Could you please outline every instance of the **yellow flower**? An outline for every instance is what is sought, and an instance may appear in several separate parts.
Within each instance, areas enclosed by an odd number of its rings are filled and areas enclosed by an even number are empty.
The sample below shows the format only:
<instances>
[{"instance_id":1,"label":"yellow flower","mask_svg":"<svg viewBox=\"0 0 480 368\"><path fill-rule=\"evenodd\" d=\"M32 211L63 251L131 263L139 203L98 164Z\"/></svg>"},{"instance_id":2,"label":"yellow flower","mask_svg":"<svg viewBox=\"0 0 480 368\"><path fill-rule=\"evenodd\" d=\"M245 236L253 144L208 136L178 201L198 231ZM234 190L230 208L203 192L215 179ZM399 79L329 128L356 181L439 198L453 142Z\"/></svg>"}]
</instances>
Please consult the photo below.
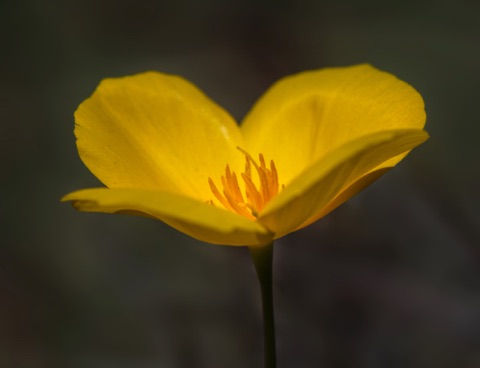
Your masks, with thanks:
<instances>
[{"instance_id":1,"label":"yellow flower","mask_svg":"<svg viewBox=\"0 0 480 368\"><path fill-rule=\"evenodd\" d=\"M102 81L92 96L83 102L75 113L77 145L80 157L93 174L108 187L80 190L66 195L63 200L72 202L76 209L89 212L126 213L156 218L201 241L227 245L263 245L314 222L360 191L394 166L412 149L426 140L428 135L423 129L426 117L421 96L410 86L388 73L379 71L369 64L304 72L281 79L260 98L239 127L231 116L193 85L180 77L153 72Z\"/></svg>"}]
</instances>

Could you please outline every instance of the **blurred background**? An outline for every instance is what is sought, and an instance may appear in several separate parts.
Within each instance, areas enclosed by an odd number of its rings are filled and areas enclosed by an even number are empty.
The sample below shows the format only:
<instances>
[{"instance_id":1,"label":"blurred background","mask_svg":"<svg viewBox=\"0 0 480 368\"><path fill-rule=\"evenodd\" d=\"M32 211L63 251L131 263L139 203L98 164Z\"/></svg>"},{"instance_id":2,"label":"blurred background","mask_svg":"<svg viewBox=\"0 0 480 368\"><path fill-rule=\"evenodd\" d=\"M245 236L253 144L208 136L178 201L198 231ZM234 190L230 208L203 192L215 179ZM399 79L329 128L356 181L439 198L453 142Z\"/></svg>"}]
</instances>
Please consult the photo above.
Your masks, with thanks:
<instances>
[{"instance_id":1,"label":"blurred background","mask_svg":"<svg viewBox=\"0 0 480 368\"><path fill-rule=\"evenodd\" d=\"M73 113L79 103L90 95L101 79L150 70L179 74L189 79L240 120L259 96L277 78L302 70L367 62L392 73L416 87L425 99L431 139L378 182L316 224L276 242L274 276L279 368L338 367L398 368L405 367L480 367L480 122L478 117L480 74L480 3L474 0L332 1L197 1L87 0L53 1L19 0L1 2L0 9L0 366L8 368L79 367L233 368L262 366L262 338L259 288L247 250L199 243L157 221L133 217L78 213L58 198L75 189L100 185L78 158L73 133Z\"/></svg>"}]
</instances>

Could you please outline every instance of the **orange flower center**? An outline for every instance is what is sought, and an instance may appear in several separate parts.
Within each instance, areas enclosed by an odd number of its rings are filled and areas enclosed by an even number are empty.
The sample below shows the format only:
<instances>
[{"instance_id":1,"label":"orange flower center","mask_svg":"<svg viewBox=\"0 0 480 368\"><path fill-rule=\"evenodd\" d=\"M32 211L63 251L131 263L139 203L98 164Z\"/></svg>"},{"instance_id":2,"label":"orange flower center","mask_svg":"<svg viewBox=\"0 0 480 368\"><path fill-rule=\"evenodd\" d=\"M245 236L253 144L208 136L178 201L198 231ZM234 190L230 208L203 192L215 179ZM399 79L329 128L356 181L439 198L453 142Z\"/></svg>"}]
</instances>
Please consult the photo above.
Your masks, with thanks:
<instances>
[{"instance_id":1,"label":"orange flower center","mask_svg":"<svg viewBox=\"0 0 480 368\"><path fill-rule=\"evenodd\" d=\"M245 156L245 171L240 175L244 183L245 190L243 195L235 172L232 172L228 164L226 165L225 174L221 176L221 183L224 191L220 191L209 176L208 180L211 190L216 199L228 210L235 212L252 220L256 219L258 215L269 201L278 194L279 190L278 174L273 160L271 160L268 169L263 154L259 154L259 164L252 158L250 154L241 148L237 147ZM252 178L252 165L258 174L259 189ZM213 200L208 202L213 204Z\"/></svg>"}]
</instances>

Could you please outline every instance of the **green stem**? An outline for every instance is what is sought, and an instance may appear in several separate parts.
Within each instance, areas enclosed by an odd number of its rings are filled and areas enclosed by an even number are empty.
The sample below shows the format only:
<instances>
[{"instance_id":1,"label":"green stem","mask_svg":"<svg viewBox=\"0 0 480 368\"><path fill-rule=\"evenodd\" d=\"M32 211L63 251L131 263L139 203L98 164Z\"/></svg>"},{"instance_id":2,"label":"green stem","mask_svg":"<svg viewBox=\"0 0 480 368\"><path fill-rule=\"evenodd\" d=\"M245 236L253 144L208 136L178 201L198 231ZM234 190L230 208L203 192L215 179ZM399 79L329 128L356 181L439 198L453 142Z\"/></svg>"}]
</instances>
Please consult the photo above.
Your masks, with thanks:
<instances>
[{"instance_id":1,"label":"green stem","mask_svg":"<svg viewBox=\"0 0 480 368\"><path fill-rule=\"evenodd\" d=\"M276 368L276 362L275 335L274 310L273 305L272 280L273 243L265 246L253 246L249 247L253 262L255 266L260 285L262 297L264 337L264 352L265 368Z\"/></svg>"}]
</instances>

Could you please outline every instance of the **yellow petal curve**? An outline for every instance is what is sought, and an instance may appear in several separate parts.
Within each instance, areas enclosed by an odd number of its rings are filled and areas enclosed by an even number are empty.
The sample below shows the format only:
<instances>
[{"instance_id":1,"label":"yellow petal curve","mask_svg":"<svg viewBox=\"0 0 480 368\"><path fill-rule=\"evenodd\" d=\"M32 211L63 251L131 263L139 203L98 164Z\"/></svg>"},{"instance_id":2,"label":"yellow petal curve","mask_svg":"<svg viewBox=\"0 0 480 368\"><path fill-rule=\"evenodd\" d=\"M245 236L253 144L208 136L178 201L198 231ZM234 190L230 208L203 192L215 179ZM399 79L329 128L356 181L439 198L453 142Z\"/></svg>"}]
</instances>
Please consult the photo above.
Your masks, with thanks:
<instances>
[{"instance_id":1,"label":"yellow petal curve","mask_svg":"<svg viewBox=\"0 0 480 368\"><path fill-rule=\"evenodd\" d=\"M75 112L77 146L81 159L94 175L110 188L125 187L160 190L186 195L203 201L212 196L208 184L208 176L217 177L222 173L227 161L233 169L243 166L242 157L235 148L243 143L240 130L230 115L212 101L191 83L180 77L153 72L147 72L131 76L103 80L90 98L84 101Z\"/></svg>"},{"instance_id":2,"label":"yellow petal curve","mask_svg":"<svg viewBox=\"0 0 480 368\"><path fill-rule=\"evenodd\" d=\"M81 190L68 194L62 198L62 201L70 201L77 210L88 212L119 213L142 214L159 219L180 231L197 239L209 243L227 245L265 245L272 241L274 235L257 222L251 221L246 218L210 205L182 196L169 193L146 190L94 188Z\"/></svg>"},{"instance_id":3,"label":"yellow petal curve","mask_svg":"<svg viewBox=\"0 0 480 368\"><path fill-rule=\"evenodd\" d=\"M258 220L273 232L277 238L297 229L314 218L325 209L328 204L343 191L372 171L382 169L383 164L393 157L403 153L407 153L412 149L422 143L428 138L428 134L422 130L397 130L375 133L348 143L330 153L313 165L299 176L265 207L264 211L260 214ZM357 189L363 189L360 184Z\"/></svg>"},{"instance_id":4,"label":"yellow petal curve","mask_svg":"<svg viewBox=\"0 0 480 368\"><path fill-rule=\"evenodd\" d=\"M297 228L297 230L305 227L313 223L323 217L327 215L339 206L366 188L390 170L393 167L382 167L384 168L376 169L363 176L345 189L341 192L335 197L319 212L313 217L309 219L304 223Z\"/></svg>"},{"instance_id":5,"label":"yellow petal curve","mask_svg":"<svg viewBox=\"0 0 480 368\"><path fill-rule=\"evenodd\" d=\"M242 123L241 127L247 149L253 154L262 153L267 157L273 157L282 181L286 185L305 169L333 150L352 140L383 130L406 129L423 129L426 119L422 97L411 86L388 73L379 70L369 65L356 65L358 66L330 68L304 72L284 78L273 85L257 102ZM400 156L391 160L386 166L392 166L404 156Z\"/></svg>"}]
</instances>

